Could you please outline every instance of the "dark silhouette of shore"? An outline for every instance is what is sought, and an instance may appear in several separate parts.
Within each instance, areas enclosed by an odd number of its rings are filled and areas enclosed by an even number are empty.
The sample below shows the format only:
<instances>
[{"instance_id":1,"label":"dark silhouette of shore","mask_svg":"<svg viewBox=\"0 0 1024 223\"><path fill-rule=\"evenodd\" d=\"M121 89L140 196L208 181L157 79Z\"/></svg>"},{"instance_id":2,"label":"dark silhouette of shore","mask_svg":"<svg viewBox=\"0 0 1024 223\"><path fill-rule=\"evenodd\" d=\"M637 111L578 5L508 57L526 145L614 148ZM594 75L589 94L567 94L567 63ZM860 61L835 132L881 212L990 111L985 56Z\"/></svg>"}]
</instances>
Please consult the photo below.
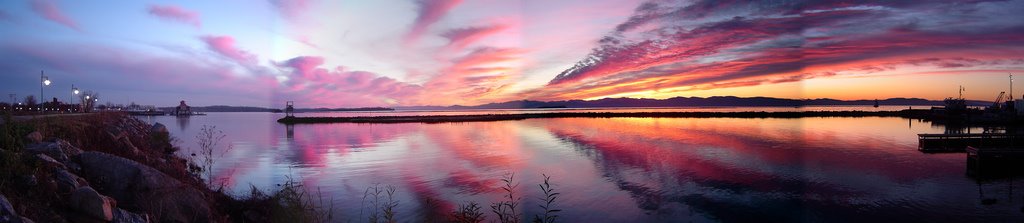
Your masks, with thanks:
<instances>
[{"instance_id":1,"label":"dark silhouette of shore","mask_svg":"<svg viewBox=\"0 0 1024 223\"><path fill-rule=\"evenodd\" d=\"M924 118L931 112L927 110L907 110L898 111L794 111L772 112L569 112L547 113L513 114L458 115L433 115L411 116L373 116L351 117L287 117L279 119L278 123L291 124L336 123L431 123L499 121L545 118L794 118L817 117L891 117Z\"/></svg>"}]
</instances>

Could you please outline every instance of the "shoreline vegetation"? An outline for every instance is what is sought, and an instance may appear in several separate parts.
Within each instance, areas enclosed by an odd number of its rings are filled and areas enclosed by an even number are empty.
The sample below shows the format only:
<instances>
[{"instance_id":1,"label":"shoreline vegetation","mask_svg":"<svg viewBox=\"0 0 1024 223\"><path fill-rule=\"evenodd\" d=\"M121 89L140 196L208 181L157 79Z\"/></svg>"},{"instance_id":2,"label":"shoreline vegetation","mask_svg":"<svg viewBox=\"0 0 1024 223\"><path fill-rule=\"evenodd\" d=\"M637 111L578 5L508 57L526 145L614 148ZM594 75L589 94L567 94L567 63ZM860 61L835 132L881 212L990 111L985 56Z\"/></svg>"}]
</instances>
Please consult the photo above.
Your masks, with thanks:
<instances>
[{"instance_id":1,"label":"shoreline vegetation","mask_svg":"<svg viewBox=\"0 0 1024 223\"><path fill-rule=\"evenodd\" d=\"M290 178L278 188L253 189L241 195L229 194L209 170L216 158L200 151L192 156L179 155L179 148L165 126L159 123L151 125L122 112L100 112L71 115L42 116L25 120L5 112L0 127L0 222L330 222L331 216L324 201ZM211 132L196 137L207 137L207 149L212 149L223 136Z\"/></svg>"},{"instance_id":2,"label":"shoreline vegetation","mask_svg":"<svg viewBox=\"0 0 1024 223\"><path fill-rule=\"evenodd\" d=\"M791 111L769 112L760 111L738 112L558 112L511 114L456 115L428 115L406 116L368 116L346 117L284 117L276 121L285 124L347 123L434 123L502 121L547 118L796 118L819 117L891 117L914 118L925 118L930 114L930 110L914 109L907 109L898 111Z\"/></svg>"}]
</instances>

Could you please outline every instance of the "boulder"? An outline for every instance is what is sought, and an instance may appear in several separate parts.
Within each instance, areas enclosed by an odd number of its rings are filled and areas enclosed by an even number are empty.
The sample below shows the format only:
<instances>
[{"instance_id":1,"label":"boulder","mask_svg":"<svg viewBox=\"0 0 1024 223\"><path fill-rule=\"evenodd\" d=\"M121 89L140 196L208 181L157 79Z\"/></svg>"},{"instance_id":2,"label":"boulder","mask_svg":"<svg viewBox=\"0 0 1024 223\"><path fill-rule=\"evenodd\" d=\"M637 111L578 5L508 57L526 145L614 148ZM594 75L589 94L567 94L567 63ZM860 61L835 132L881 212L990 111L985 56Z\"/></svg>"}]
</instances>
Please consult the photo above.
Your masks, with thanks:
<instances>
[{"instance_id":1,"label":"boulder","mask_svg":"<svg viewBox=\"0 0 1024 223\"><path fill-rule=\"evenodd\" d=\"M57 186L58 191L62 194L70 194L78 189L83 186L87 186L88 182L84 179L74 174L62 169L54 170L53 176Z\"/></svg>"},{"instance_id":2,"label":"boulder","mask_svg":"<svg viewBox=\"0 0 1024 223\"><path fill-rule=\"evenodd\" d=\"M169 132L165 125L162 124L158 122L155 122L150 129L150 132L153 133L159 133L168 134Z\"/></svg>"},{"instance_id":3,"label":"boulder","mask_svg":"<svg viewBox=\"0 0 1024 223\"><path fill-rule=\"evenodd\" d=\"M62 163L45 154L36 154L36 158L44 165L50 167L55 167L59 169L66 169L66 166Z\"/></svg>"},{"instance_id":4,"label":"boulder","mask_svg":"<svg viewBox=\"0 0 1024 223\"><path fill-rule=\"evenodd\" d=\"M63 162L68 160L68 157L60 147L59 143L53 142L44 142L40 143L35 143L27 145L24 150L32 154L44 154L58 161Z\"/></svg>"},{"instance_id":5,"label":"boulder","mask_svg":"<svg viewBox=\"0 0 1024 223\"><path fill-rule=\"evenodd\" d=\"M79 155L78 159L82 167L83 176L88 180L90 184L106 194L118 200L121 207L147 213L155 213L153 221L166 222L208 222L211 215L211 210L202 192L171 177L157 170L134 161L100 152L89 151Z\"/></svg>"},{"instance_id":6,"label":"boulder","mask_svg":"<svg viewBox=\"0 0 1024 223\"><path fill-rule=\"evenodd\" d=\"M116 206L116 201L109 197L100 194L90 187L81 187L74 191L69 198L69 206L74 210L84 215L104 221L109 221L113 220L113 213Z\"/></svg>"},{"instance_id":7,"label":"boulder","mask_svg":"<svg viewBox=\"0 0 1024 223\"><path fill-rule=\"evenodd\" d=\"M119 208L114 211L114 217L111 223L150 223L149 215L133 213Z\"/></svg>"},{"instance_id":8,"label":"boulder","mask_svg":"<svg viewBox=\"0 0 1024 223\"><path fill-rule=\"evenodd\" d=\"M57 139L52 142L33 143L26 146L24 150L32 154L44 154L64 165L66 167L75 170L79 169L77 163L70 162L69 158L82 153L82 150L72 145L68 141Z\"/></svg>"},{"instance_id":9,"label":"boulder","mask_svg":"<svg viewBox=\"0 0 1024 223\"><path fill-rule=\"evenodd\" d=\"M26 139L27 139L29 143L39 143L43 141L43 137L41 133L37 131L33 131L33 132L26 135Z\"/></svg>"},{"instance_id":10,"label":"boulder","mask_svg":"<svg viewBox=\"0 0 1024 223\"><path fill-rule=\"evenodd\" d=\"M12 205L9 203L5 196L1 195L0 196L0 222L10 222L17 221L14 219L20 219Z\"/></svg>"},{"instance_id":11,"label":"boulder","mask_svg":"<svg viewBox=\"0 0 1024 223\"><path fill-rule=\"evenodd\" d=\"M58 139L54 140L59 146L64 153L71 157L76 156L81 153L85 151L73 145L69 142L64 140Z\"/></svg>"},{"instance_id":12,"label":"boulder","mask_svg":"<svg viewBox=\"0 0 1024 223\"><path fill-rule=\"evenodd\" d=\"M125 154L129 154L133 156L138 156L140 152L138 148L133 144L129 138L126 133L122 132L118 133L113 133L107 132L114 141L117 147L118 151L124 152Z\"/></svg>"},{"instance_id":13,"label":"boulder","mask_svg":"<svg viewBox=\"0 0 1024 223\"><path fill-rule=\"evenodd\" d=\"M7 198L0 193L0 222L7 223L33 223L33 221L27 218L19 216L16 212L12 204L6 199Z\"/></svg>"},{"instance_id":14,"label":"boulder","mask_svg":"<svg viewBox=\"0 0 1024 223\"><path fill-rule=\"evenodd\" d=\"M35 175L31 174L28 174L24 175L20 175L15 177L16 181L16 185L24 187L33 187L39 185L39 183L38 179Z\"/></svg>"}]
</instances>

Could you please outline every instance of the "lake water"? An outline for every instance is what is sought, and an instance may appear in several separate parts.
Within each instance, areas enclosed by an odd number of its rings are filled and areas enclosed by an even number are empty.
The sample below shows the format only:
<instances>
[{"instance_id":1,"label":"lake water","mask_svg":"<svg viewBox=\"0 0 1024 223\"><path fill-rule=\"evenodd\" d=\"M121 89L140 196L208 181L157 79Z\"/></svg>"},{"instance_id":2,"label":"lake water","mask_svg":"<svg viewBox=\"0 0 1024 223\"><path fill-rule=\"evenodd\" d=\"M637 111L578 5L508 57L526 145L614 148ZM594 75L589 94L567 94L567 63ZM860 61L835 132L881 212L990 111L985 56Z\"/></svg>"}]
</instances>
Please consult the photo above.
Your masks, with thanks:
<instances>
[{"instance_id":1,"label":"lake water","mask_svg":"<svg viewBox=\"0 0 1024 223\"><path fill-rule=\"evenodd\" d=\"M966 175L965 153L924 154L917 150L917 133L942 133L945 128L925 122L898 118L813 118L789 119L683 118L571 118L436 124L317 124L288 126L274 122L284 114L262 113L212 113L188 118L139 116L141 120L166 124L185 154L196 148L195 137L203 126L214 126L228 135L221 144L226 146L213 171L234 194L245 194L251 185L271 191L290 177L322 192L324 196L334 199L335 221L366 221L364 192L373 185L395 185L398 215L402 221L420 221L427 212L449 212L468 200L480 203L487 219L494 219L488 204L502 199L501 177L514 172L526 217L540 212L537 197L543 195L537 186L545 174L551 176L555 191L562 195L557 201L561 222L644 222L887 221L1019 221L1024 219L1024 182L1016 178L976 181ZM346 113L304 114L299 115L352 115Z\"/></svg>"}]
</instances>

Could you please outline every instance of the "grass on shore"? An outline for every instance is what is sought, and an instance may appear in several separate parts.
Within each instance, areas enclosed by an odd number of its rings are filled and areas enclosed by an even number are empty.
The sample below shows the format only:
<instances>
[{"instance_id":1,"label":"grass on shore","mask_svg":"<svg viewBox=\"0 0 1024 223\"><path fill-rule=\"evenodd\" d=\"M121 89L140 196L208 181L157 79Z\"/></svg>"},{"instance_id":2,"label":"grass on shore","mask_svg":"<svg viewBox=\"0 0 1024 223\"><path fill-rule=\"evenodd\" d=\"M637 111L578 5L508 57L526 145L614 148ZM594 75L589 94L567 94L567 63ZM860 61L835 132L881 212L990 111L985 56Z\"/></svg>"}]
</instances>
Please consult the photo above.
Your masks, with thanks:
<instances>
[{"instance_id":1,"label":"grass on shore","mask_svg":"<svg viewBox=\"0 0 1024 223\"><path fill-rule=\"evenodd\" d=\"M508 173L501 178L502 185L500 189L504 193L501 201L495 202L490 205L493 216L496 221L490 222L513 223L524 222L522 217L525 210L521 206L523 197L515 193L519 185L515 180L514 174ZM399 203L394 199L395 187L389 185L382 187L378 184L368 188L364 200L370 200L363 203L363 208L369 211L370 215L366 218L367 222L375 223L380 222L396 222L395 212ZM543 195L536 198L541 201L538 207L541 211L532 218L531 223L557 223L558 213L563 210L556 208L556 198L561 195L554 190L550 176L544 175L543 183L538 185ZM475 223L486 222L488 219L481 205L473 201L466 201L453 210L442 217L444 222L465 223ZM437 208L433 201L428 200L424 208ZM434 222L438 220L428 216L423 222Z\"/></svg>"}]
</instances>

